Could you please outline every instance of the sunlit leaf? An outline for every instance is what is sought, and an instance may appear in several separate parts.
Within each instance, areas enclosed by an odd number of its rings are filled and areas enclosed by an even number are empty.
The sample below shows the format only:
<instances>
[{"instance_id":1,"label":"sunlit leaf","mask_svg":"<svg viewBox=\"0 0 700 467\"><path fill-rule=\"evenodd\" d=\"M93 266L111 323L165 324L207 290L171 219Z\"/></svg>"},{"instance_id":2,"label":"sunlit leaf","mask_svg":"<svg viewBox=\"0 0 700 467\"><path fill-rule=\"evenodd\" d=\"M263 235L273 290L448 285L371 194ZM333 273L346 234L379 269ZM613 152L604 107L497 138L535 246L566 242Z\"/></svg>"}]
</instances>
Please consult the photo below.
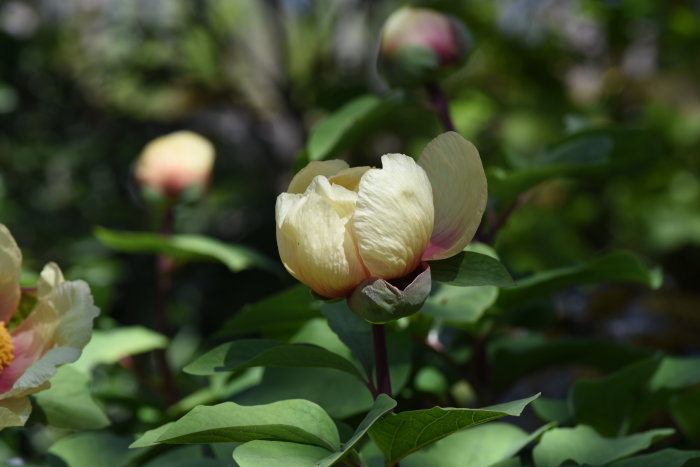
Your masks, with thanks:
<instances>
[{"instance_id":1,"label":"sunlit leaf","mask_svg":"<svg viewBox=\"0 0 700 467\"><path fill-rule=\"evenodd\" d=\"M52 426L74 430L96 430L107 426L111 423L103 410L93 399L90 392L90 378L84 373L70 365L59 367L56 373L51 379L51 386L48 390L37 393L34 397L46 416L47 423Z\"/></svg>"},{"instance_id":2,"label":"sunlit leaf","mask_svg":"<svg viewBox=\"0 0 700 467\"><path fill-rule=\"evenodd\" d=\"M146 352L167 346L168 342L167 338L162 335L148 329L138 326L122 327L105 330L94 330L91 339L84 349L80 359L71 366L86 372L100 364L112 364L118 362L121 358Z\"/></svg>"},{"instance_id":3,"label":"sunlit leaf","mask_svg":"<svg viewBox=\"0 0 700 467\"><path fill-rule=\"evenodd\" d=\"M646 449L656 442L673 434L673 429L658 429L628 436L613 438L606 438L600 435L593 429L584 425L579 425L573 428L555 428L545 433L538 444L534 449L533 454L536 467L558 467L568 460L572 460L579 464L603 465Z\"/></svg>"},{"instance_id":4,"label":"sunlit leaf","mask_svg":"<svg viewBox=\"0 0 700 467\"><path fill-rule=\"evenodd\" d=\"M539 394L529 398L479 409L447 408L435 407L431 409L410 411L391 414L373 425L369 432L373 440L381 450L389 463L394 463L406 456L447 436L460 430L481 424L508 415L516 416L520 415L526 405L539 396Z\"/></svg>"},{"instance_id":5,"label":"sunlit leaf","mask_svg":"<svg viewBox=\"0 0 700 467\"><path fill-rule=\"evenodd\" d=\"M487 286L510 287L516 285L505 267L496 259L488 255L469 251L464 251L452 257L437 261L428 261L431 271L432 280L438 282L460 287L475 286Z\"/></svg>"},{"instance_id":6,"label":"sunlit leaf","mask_svg":"<svg viewBox=\"0 0 700 467\"><path fill-rule=\"evenodd\" d=\"M231 271L235 272L254 267L258 267L276 272L280 269L275 263L248 247L224 242L206 236L183 234L166 237L155 233L120 231L109 230L101 227L96 227L93 234L105 245L118 251L136 253L162 254L184 261L217 261L226 265Z\"/></svg>"},{"instance_id":7,"label":"sunlit leaf","mask_svg":"<svg viewBox=\"0 0 700 467\"><path fill-rule=\"evenodd\" d=\"M245 339L224 344L206 353L184 368L185 372L198 375L210 375L219 372L229 372L257 366L272 367L307 367L330 368L346 372L363 381L363 376L355 365L343 357L318 346L307 344L287 344L269 340L259 339Z\"/></svg>"},{"instance_id":8,"label":"sunlit leaf","mask_svg":"<svg viewBox=\"0 0 700 467\"><path fill-rule=\"evenodd\" d=\"M231 402L227 402L212 406L199 406L169 426L157 439L157 443L176 444L200 444L222 442L244 442L261 439L307 444L327 448L332 451L339 449L340 445L339 436L334 423L322 408L311 402L304 400L286 400L264 405L252 406L241 406Z\"/></svg>"},{"instance_id":9,"label":"sunlit leaf","mask_svg":"<svg viewBox=\"0 0 700 467\"><path fill-rule=\"evenodd\" d=\"M314 161L327 159L336 155L351 143L364 128L368 128L373 121L392 109L398 102L397 98L384 99L374 95L363 95L347 103L337 110L327 116L312 128L306 148L306 155L309 161Z\"/></svg>"}]
</instances>

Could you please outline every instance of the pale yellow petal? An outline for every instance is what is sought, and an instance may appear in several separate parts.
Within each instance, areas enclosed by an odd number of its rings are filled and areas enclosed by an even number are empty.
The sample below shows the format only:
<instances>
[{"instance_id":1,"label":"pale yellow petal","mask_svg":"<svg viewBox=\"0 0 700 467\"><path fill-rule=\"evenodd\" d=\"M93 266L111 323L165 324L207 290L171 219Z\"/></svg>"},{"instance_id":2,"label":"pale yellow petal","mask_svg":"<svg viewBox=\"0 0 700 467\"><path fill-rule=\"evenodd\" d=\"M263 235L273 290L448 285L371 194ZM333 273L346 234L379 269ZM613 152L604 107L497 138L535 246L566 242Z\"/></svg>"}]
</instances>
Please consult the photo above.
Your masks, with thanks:
<instances>
[{"instance_id":1,"label":"pale yellow petal","mask_svg":"<svg viewBox=\"0 0 700 467\"><path fill-rule=\"evenodd\" d=\"M287 270L296 278L313 289L317 293L326 297L342 297L349 293L354 286L366 278L367 274L361 262L351 233L346 231L346 226L354 211L357 194L338 185L331 185L325 177L317 176L304 194L283 193L278 197L276 207L277 240L280 256Z\"/></svg>"},{"instance_id":2,"label":"pale yellow petal","mask_svg":"<svg viewBox=\"0 0 700 467\"><path fill-rule=\"evenodd\" d=\"M420 261L422 253L427 245L432 232L434 217L432 189L426 173L410 157L400 154L391 154L382 156L383 169L370 169L363 175L359 187L357 204L352 223L361 258L371 275L375 277L388 278L401 277L413 271Z\"/></svg>"},{"instance_id":3,"label":"pale yellow petal","mask_svg":"<svg viewBox=\"0 0 700 467\"><path fill-rule=\"evenodd\" d=\"M31 403L28 397L16 397L3 400L0 400L0 430L7 427L20 426L24 426L31 412Z\"/></svg>"},{"instance_id":4,"label":"pale yellow petal","mask_svg":"<svg viewBox=\"0 0 700 467\"><path fill-rule=\"evenodd\" d=\"M4 225L0 224L0 321L7 322L15 311L19 303L20 297L20 282L22 255L14 239L9 231Z\"/></svg>"},{"instance_id":5,"label":"pale yellow petal","mask_svg":"<svg viewBox=\"0 0 700 467\"><path fill-rule=\"evenodd\" d=\"M487 181L479 154L474 145L455 132L449 132L441 135L431 141L422 152L418 162L428 175L432 186L435 210L435 223L429 246L424 255L424 259L433 260L448 258L460 252L473 238L480 223L487 203Z\"/></svg>"},{"instance_id":6,"label":"pale yellow petal","mask_svg":"<svg viewBox=\"0 0 700 467\"><path fill-rule=\"evenodd\" d=\"M357 191L358 189L361 178L370 167L366 166L362 166L358 167L354 167L341 170L335 175L329 177L329 181L334 184L340 185L352 191Z\"/></svg>"},{"instance_id":7,"label":"pale yellow petal","mask_svg":"<svg viewBox=\"0 0 700 467\"><path fill-rule=\"evenodd\" d=\"M325 161L313 161L308 164L295 175L291 181L287 190L288 193L303 193L308 187L316 176L321 175L325 177L333 176L342 170L348 168L348 164L344 161L340 160L329 160Z\"/></svg>"}]
</instances>

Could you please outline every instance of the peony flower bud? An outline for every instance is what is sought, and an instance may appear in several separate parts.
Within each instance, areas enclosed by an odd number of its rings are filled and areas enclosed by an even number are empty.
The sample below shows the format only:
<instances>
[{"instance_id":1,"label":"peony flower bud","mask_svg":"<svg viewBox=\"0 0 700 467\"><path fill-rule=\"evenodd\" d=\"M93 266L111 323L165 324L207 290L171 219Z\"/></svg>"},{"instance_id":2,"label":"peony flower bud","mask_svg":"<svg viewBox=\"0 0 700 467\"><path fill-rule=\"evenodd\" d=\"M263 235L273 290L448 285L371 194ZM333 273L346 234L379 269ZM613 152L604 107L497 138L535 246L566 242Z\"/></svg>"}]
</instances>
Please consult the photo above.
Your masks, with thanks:
<instances>
[{"instance_id":1,"label":"peony flower bud","mask_svg":"<svg viewBox=\"0 0 700 467\"><path fill-rule=\"evenodd\" d=\"M198 134L188 131L181 131L159 137L150 142L143 150L135 166L135 176L144 191L151 192L159 196L163 196L173 199L180 197L187 190L201 190L208 185L214 161L214 148L210 142Z\"/></svg>"},{"instance_id":2,"label":"peony flower bud","mask_svg":"<svg viewBox=\"0 0 700 467\"><path fill-rule=\"evenodd\" d=\"M419 84L434 79L437 73L448 68L461 64L464 60L471 45L471 38L462 22L448 15L428 9L422 8L403 7L392 14L386 21L382 29L379 62L391 82L398 84Z\"/></svg>"},{"instance_id":3,"label":"peony flower bud","mask_svg":"<svg viewBox=\"0 0 700 467\"><path fill-rule=\"evenodd\" d=\"M52 263L45 266L40 275L36 290L25 303L20 287L21 265L22 258L20 250L6 227L0 223L0 318L0 430L6 427L24 425L31 411L31 405L28 395L47 389L50 385L49 380L55 373L57 366L76 361L90 338L94 319L100 311L94 306L88 285L82 281L65 281L59 267Z\"/></svg>"},{"instance_id":4,"label":"peony flower bud","mask_svg":"<svg viewBox=\"0 0 700 467\"><path fill-rule=\"evenodd\" d=\"M431 290L431 277L430 268L423 262L413 273L400 281L389 281L379 278L369 278L359 284L348 298L348 305L351 310L369 322L377 324L399 319L419 311L429 295Z\"/></svg>"},{"instance_id":5,"label":"peony flower bud","mask_svg":"<svg viewBox=\"0 0 700 467\"><path fill-rule=\"evenodd\" d=\"M390 293L397 292L388 284L376 283L375 278L388 282L412 274L423 261L448 258L462 251L474 235L483 215L487 198L486 178L477 149L457 133L449 132L436 138L426 146L418 162L402 154L382 155L382 168L359 167L349 168L345 162L338 160L311 162L292 179L287 192L278 196L276 206L276 229L279 254L288 272L323 297L334 298L348 297L362 283L373 288L384 288ZM417 299L411 298L410 303L418 303Z\"/></svg>"}]
</instances>

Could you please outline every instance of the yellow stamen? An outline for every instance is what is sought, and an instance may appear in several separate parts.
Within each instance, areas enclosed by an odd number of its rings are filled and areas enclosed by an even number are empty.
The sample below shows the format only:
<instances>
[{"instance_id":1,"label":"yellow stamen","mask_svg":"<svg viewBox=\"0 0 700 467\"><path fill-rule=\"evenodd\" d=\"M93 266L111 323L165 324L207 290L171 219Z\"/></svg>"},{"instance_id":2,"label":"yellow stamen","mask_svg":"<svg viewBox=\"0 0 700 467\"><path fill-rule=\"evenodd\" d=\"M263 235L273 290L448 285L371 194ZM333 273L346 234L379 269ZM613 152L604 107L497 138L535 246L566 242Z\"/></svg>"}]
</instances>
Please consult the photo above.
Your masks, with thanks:
<instances>
[{"instance_id":1,"label":"yellow stamen","mask_svg":"<svg viewBox=\"0 0 700 467\"><path fill-rule=\"evenodd\" d=\"M13 345L10 334L7 330L3 321L0 321L0 372L9 365L12 361L14 357L13 350Z\"/></svg>"}]
</instances>

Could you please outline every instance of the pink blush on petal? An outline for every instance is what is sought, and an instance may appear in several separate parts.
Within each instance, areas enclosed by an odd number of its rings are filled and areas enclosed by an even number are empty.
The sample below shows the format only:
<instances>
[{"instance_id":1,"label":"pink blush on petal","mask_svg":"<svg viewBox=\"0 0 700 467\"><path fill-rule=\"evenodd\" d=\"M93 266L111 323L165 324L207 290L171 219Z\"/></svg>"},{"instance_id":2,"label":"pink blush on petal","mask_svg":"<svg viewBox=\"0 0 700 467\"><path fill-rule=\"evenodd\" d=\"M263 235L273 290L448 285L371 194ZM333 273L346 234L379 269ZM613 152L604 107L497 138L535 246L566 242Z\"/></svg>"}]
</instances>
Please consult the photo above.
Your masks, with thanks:
<instances>
[{"instance_id":1,"label":"pink blush on petal","mask_svg":"<svg viewBox=\"0 0 700 467\"><path fill-rule=\"evenodd\" d=\"M9 366L0 371L0 395L10 390L14 384L31 365L41 357L41 349L33 350L33 333L29 332L24 332L16 336L12 336L14 357Z\"/></svg>"}]
</instances>

